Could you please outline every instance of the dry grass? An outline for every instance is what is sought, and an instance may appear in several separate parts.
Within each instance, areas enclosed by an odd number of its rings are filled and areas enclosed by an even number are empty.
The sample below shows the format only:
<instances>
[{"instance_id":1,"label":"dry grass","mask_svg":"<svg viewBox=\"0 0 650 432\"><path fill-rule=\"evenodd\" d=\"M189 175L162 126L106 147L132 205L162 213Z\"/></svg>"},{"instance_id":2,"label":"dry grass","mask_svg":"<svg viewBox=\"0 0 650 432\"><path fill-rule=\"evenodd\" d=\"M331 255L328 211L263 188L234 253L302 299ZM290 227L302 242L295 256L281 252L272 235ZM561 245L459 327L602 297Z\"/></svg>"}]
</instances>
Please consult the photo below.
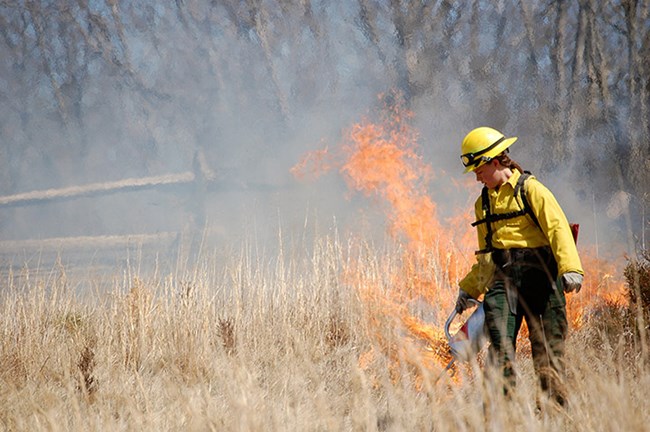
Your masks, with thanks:
<instances>
[{"instance_id":1,"label":"dry grass","mask_svg":"<svg viewBox=\"0 0 650 432\"><path fill-rule=\"evenodd\" d=\"M437 381L443 365L428 367L425 351L390 320L381 320L383 327L373 328L375 310L362 302L357 285L345 283L340 276L349 267L364 274L364 280L384 281L387 270L372 250L356 253L332 240L323 240L301 257L256 258L245 250L225 264L215 254L190 271L146 276L129 274L114 280L109 289L82 293L60 266L47 276L10 275L1 285L0 320L0 430L22 431L97 430L339 431L552 430L650 430L650 370L642 348L616 313L609 313L606 329L590 323L570 336L567 358L571 381L570 408L561 412L547 404L541 412L536 411L536 388L529 357L523 353L518 360L520 381L512 400L503 400L497 380L484 379L477 364L459 366L453 379L445 374ZM446 316L440 305L433 305L434 316Z\"/></svg>"}]
</instances>

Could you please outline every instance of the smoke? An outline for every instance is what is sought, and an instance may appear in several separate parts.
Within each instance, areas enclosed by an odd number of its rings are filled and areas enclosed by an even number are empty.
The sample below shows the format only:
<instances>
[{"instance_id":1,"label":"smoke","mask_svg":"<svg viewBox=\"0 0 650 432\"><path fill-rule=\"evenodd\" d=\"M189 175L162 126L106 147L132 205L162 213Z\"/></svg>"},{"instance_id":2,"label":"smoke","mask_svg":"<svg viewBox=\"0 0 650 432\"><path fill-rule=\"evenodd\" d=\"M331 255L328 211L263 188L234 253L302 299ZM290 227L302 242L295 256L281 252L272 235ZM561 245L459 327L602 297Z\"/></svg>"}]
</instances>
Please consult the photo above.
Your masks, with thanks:
<instances>
[{"instance_id":1,"label":"smoke","mask_svg":"<svg viewBox=\"0 0 650 432\"><path fill-rule=\"evenodd\" d=\"M245 2L222 2L217 6L192 2L161 5L154 2L123 3L116 10L97 2L89 6L72 6L64 12L55 5L0 6L0 15L10 24L0 48L0 94L5 101L0 122L2 171L0 189L3 195L196 171L197 154L215 175L211 182L89 196L37 205L0 208L0 236L4 241L66 237L179 233L204 238L207 246L219 247L252 239L263 244L277 243L279 233L288 241L319 230L369 228L369 235L380 237L386 228L371 201L348 192L345 182L337 175L327 175L315 182L300 182L289 170L308 152L339 144L348 128L381 108L379 95L398 89L408 100L423 159L434 171L430 192L444 218L470 205L479 192L461 173L458 152L463 135L476 126L490 125L521 138L513 148L514 158L533 171L554 192L572 220L579 221L588 240L603 239L602 199L595 200L587 178L579 188L566 188L577 180L569 171L573 162L561 161L556 172L544 155L548 130L532 121L540 109L539 89L512 78L529 73L531 58L507 54L495 61L494 29L473 41L472 21L464 22L455 7L446 12L424 5L420 15L374 3L303 2L288 7L263 3L249 8ZM504 11L493 11L484 18L490 20ZM520 35L523 26L504 30Z\"/></svg>"},{"instance_id":2,"label":"smoke","mask_svg":"<svg viewBox=\"0 0 650 432\"><path fill-rule=\"evenodd\" d=\"M175 18L173 8L145 4L124 6L118 21L103 4L87 11L71 9L76 19L85 20L84 12L99 13L108 33L121 40L91 40L90 47L81 47L78 34L58 35L40 56L23 60L27 75L5 68L3 89L14 99L16 110L6 110L2 127L5 175L1 188L4 196L29 192L192 172L195 155L201 153L215 176L211 185L119 192L2 208L1 231L2 240L20 240L177 232L195 236L208 231L214 244L236 243L254 235L259 242L277 241L278 231L304 230L305 220L319 219L328 226L334 218L346 224L345 207L349 206L342 183L334 178L317 186L299 184L288 172L302 154L326 141L338 141L341 130L364 113L387 84L367 73L376 66L358 54L364 50L345 43L355 29L344 24L344 10L322 8L310 24L296 16L268 16L261 6L252 22L246 18L240 4L207 11L211 21L203 28L198 10L182 10ZM21 55L5 44L4 67ZM51 27L52 35L65 19L55 9ZM66 44L84 62L79 66L61 47ZM2 8L3 15L18 22L21 15L9 8ZM38 65L45 61L56 69L49 78ZM38 47L39 41L26 35L26 43ZM46 10L33 10L34 23Z\"/></svg>"}]
</instances>

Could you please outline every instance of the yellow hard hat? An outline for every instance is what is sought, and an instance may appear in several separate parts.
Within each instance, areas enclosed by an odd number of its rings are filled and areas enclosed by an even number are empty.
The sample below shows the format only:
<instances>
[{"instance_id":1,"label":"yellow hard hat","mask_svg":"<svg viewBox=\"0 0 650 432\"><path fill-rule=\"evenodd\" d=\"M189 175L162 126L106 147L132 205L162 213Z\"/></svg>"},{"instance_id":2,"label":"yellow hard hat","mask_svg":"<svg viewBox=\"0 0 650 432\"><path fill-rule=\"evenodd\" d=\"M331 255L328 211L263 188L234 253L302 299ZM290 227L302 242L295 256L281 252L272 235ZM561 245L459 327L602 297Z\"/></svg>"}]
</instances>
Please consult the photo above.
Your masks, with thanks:
<instances>
[{"instance_id":1,"label":"yellow hard hat","mask_svg":"<svg viewBox=\"0 0 650 432\"><path fill-rule=\"evenodd\" d=\"M461 160L465 168L464 173L472 171L479 167L504 151L517 140L517 137L506 138L501 132L489 127L480 127L473 130L466 135L461 146Z\"/></svg>"}]
</instances>

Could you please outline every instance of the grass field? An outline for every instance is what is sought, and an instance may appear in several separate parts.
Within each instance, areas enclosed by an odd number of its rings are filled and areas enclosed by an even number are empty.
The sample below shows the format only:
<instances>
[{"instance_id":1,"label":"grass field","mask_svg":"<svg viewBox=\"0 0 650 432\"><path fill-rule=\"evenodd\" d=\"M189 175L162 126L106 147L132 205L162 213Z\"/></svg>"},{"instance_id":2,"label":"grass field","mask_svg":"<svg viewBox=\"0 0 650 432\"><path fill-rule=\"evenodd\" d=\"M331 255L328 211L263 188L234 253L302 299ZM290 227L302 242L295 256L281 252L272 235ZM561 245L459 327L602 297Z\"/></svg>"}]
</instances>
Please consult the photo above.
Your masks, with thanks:
<instances>
[{"instance_id":1,"label":"grass field","mask_svg":"<svg viewBox=\"0 0 650 432\"><path fill-rule=\"evenodd\" d=\"M648 352L629 324L622 306L584 309L581 325L570 330L567 358L570 390L568 410L558 410L541 400L541 411L537 409L537 392L530 358L524 343L517 361L519 380L516 392L508 402L501 395L498 380L484 378L481 360L442 372L449 357L443 348L442 327L456 291L442 276L439 261L432 259L419 264L418 273L430 275L438 292L414 294L413 273L403 272L410 264L398 248L354 247L352 242L325 237L303 252L281 250L270 259L246 247L232 253L204 254L195 267L171 271L161 268L144 274L127 267L92 280L84 289L59 265L48 271L13 270L1 283L0 326L0 430L23 431L99 430L276 431L436 431L461 430L546 431L650 431L650 373ZM428 329L428 340L406 324L406 317Z\"/></svg>"}]
</instances>

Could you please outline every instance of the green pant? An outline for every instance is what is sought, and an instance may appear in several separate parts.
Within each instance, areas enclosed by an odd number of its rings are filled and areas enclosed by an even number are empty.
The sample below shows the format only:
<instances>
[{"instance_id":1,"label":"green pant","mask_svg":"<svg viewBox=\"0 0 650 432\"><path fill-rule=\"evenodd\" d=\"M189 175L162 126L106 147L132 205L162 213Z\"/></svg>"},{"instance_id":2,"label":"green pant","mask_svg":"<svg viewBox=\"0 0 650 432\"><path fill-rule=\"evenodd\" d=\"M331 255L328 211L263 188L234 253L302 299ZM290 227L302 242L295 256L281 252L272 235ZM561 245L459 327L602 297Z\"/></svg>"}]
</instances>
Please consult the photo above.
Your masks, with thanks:
<instances>
[{"instance_id":1,"label":"green pant","mask_svg":"<svg viewBox=\"0 0 650 432\"><path fill-rule=\"evenodd\" d=\"M541 387L560 404L565 404L566 393L563 382L564 371L563 358L568 326L566 312L566 302L562 288L555 289L556 266L552 256L545 255L540 262L538 253L533 259L530 254L509 262L507 267L500 271L499 276L485 296L484 305L486 325L491 343L489 355L491 364L501 368L506 382L505 391L515 385L515 376L512 364L514 360L516 348L516 340L524 318L528 327L534 367L539 378ZM516 307L509 305L508 296L516 296Z\"/></svg>"}]
</instances>

